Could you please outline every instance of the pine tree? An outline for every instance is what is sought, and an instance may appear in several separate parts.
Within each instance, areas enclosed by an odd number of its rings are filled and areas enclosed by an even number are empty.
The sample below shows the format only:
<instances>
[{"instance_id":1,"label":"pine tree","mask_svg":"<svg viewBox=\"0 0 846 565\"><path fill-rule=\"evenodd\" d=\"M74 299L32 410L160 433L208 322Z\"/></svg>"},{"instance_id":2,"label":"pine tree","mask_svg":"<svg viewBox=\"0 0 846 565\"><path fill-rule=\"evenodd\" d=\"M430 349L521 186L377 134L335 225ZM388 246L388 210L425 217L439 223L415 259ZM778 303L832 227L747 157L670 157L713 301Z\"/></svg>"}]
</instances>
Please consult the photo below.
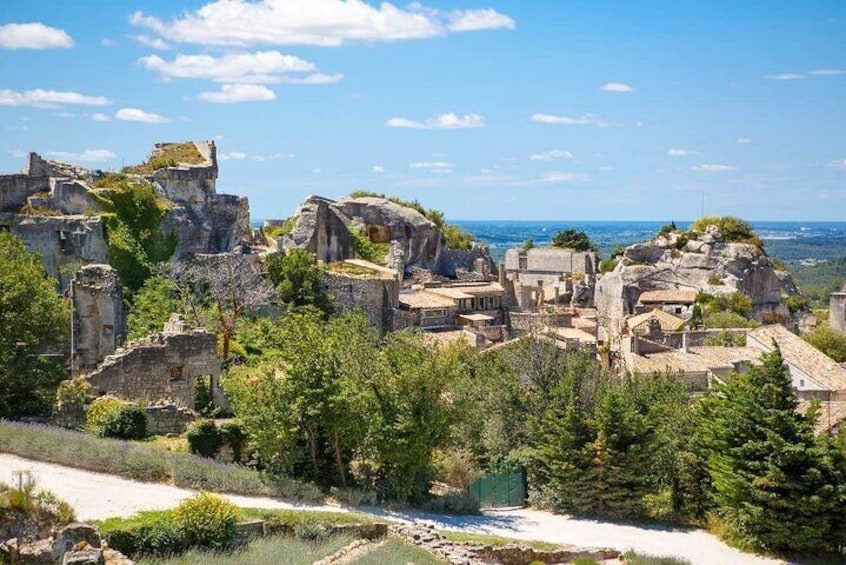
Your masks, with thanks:
<instances>
[{"instance_id":1,"label":"pine tree","mask_svg":"<svg viewBox=\"0 0 846 565\"><path fill-rule=\"evenodd\" d=\"M838 497L842 497L842 488L827 443L815 440L811 421L796 411L798 402L791 388L791 378L776 344L773 352L762 357L763 364L735 377L704 401L701 422L707 454L706 467L713 483L715 506L727 535L741 545L772 551L816 551L830 546L833 521L838 513Z\"/></svg>"}]
</instances>

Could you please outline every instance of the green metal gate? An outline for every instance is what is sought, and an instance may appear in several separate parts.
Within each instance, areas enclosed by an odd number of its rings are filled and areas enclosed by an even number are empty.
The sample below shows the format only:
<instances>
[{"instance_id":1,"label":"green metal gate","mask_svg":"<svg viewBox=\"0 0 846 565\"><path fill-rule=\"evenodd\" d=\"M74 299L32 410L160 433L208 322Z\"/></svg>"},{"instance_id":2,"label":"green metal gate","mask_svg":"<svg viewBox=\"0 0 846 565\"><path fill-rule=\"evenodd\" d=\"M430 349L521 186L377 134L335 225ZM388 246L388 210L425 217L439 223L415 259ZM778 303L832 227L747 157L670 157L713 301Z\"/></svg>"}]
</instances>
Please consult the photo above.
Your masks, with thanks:
<instances>
[{"instance_id":1,"label":"green metal gate","mask_svg":"<svg viewBox=\"0 0 846 565\"><path fill-rule=\"evenodd\" d=\"M469 486L469 492L478 499L481 507L521 507L525 505L527 497L527 488L525 469L520 469L510 473L486 475L478 479Z\"/></svg>"}]
</instances>

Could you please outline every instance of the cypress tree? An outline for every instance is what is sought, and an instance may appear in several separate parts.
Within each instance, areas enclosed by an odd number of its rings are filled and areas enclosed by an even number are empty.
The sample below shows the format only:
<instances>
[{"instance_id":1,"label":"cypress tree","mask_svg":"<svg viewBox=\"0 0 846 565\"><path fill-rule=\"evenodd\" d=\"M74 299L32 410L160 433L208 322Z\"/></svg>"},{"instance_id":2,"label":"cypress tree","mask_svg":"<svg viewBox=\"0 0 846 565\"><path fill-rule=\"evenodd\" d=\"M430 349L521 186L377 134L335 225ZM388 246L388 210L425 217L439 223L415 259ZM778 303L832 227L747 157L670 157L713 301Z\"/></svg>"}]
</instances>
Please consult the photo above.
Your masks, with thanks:
<instances>
[{"instance_id":1,"label":"cypress tree","mask_svg":"<svg viewBox=\"0 0 846 565\"><path fill-rule=\"evenodd\" d=\"M744 546L772 551L816 551L831 547L834 521L842 508L842 489L828 442L815 440L811 420L795 411L798 403L791 386L791 378L776 344L773 352L762 356L762 365L751 368L747 373L736 375L704 401L701 413L703 441L707 451L706 467L712 481L716 511L729 538Z\"/></svg>"}]
</instances>

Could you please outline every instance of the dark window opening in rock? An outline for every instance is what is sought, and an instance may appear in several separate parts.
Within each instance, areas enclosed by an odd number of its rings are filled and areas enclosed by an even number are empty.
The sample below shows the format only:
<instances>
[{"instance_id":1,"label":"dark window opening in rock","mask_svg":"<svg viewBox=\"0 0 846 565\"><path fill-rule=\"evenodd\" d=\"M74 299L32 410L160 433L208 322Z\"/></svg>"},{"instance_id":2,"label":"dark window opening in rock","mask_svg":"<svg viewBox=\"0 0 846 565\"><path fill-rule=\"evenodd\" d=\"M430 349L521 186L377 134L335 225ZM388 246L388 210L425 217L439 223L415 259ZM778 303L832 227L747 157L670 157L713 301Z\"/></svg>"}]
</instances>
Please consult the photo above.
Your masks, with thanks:
<instances>
[{"instance_id":1,"label":"dark window opening in rock","mask_svg":"<svg viewBox=\"0 0 846 565\"><path fill-rule=\"evenodd\" d=\"M107 336L111 336L114 332L113 325L109 324L104 324L103 327L103 335Z\"/></svg>"},{"instance_id":2,"label":"dark window opening in rock","mask_svg":"<svg viewBox=\"0 0 846 565\"><path fill-rule=\"evenodd\" d=\"M184 370L184 366L174 366L170 368L170 381L176 381L181 380L185 377L183 376Z\"/></svg>"},{"instance_id":3,"label":"dark window opening in rock","mask_svg":"<svg viewBox=\"0 0 846 565\"><path fill-rule=\"evenodd\" d=\"M58 232L59 245L60 251L64 253L68 250L68 241L66 232L62 231Z\"/></svg>"},{"instance_id":4,"label":"dark window opening in rock","mask_svg":"<svg viewBox=\"0 0 846 565\"><path fill-rule=\"evenodd\" d=\"M408 225L406 225L404 229L406 239L411 239L412 237L412 230L410 226Z\"/></svg>"},{"instance_id":5,"label":"dark window opening in rock","mask_svg":"<svg viewBox=\"0 0 846 565\"><path fill-rule=\"evenodd\" d=\"M519 257L519 269L522 270L527 270L527 257Z\"/></svg>"},{"instance_id":6,"label":"dark window opening in rock","mask_svg":"<svg viewBox=\"0 0 846 565\"><path fill-rule=\"evenodd\" d=\"M675 310L676 314L681 314L683 309L681 308L683 307L677 307Z\"/></svg>"},{"instance_id":7,"label":"dark window opening in rock","mask_svg":"<svg viewBox=\"0 0 846 565\"><path fill-rule=\"evenodd\" d=\"M371 243L389 243L391 234L389 229L387 226L377 225L371 225L367 227L368 237Z\"/></svg>"}]
</instances>

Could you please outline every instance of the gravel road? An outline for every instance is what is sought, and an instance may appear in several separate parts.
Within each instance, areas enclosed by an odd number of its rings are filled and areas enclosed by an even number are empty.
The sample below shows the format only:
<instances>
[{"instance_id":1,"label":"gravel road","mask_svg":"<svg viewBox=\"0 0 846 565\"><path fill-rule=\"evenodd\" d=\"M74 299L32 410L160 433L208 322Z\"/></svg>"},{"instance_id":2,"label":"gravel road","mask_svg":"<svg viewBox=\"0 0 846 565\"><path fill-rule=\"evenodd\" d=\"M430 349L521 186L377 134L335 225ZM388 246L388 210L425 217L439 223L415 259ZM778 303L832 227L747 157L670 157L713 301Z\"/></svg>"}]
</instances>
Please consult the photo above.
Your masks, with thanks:
<instances>
[{"instance_id":1,"label":"gravel road","mask_svg":"<svg viewBox=\"0 0 846 565\"><path fill-rule=\"evenodd\" d=\"M487 511L482 516L454 516L409 512L394 512L376 508L366 508L364 512L400 521L423 521L444 529L481 533L513 538L537 540L565 544L611 547L623 551L631 549L648 554L681 557L697 565L747 565L778 564L783 562L740 552L731 548L706 531L667 527L627 525L567 517L529 509ZM0 482L11 482L13 471L30 470L36 478L40 487L51 491L72 505L79 520L94 520L117 516L129 516L141 510L158 510L172 508L181 500L194 495L192 491L162 484L133 481L109 475L29 460L6 454L0 454ZM325 504L298 504L270 498L225 495L238 506L255 508L348 511L342 507Z\"/></svg>"}]
</instances>

